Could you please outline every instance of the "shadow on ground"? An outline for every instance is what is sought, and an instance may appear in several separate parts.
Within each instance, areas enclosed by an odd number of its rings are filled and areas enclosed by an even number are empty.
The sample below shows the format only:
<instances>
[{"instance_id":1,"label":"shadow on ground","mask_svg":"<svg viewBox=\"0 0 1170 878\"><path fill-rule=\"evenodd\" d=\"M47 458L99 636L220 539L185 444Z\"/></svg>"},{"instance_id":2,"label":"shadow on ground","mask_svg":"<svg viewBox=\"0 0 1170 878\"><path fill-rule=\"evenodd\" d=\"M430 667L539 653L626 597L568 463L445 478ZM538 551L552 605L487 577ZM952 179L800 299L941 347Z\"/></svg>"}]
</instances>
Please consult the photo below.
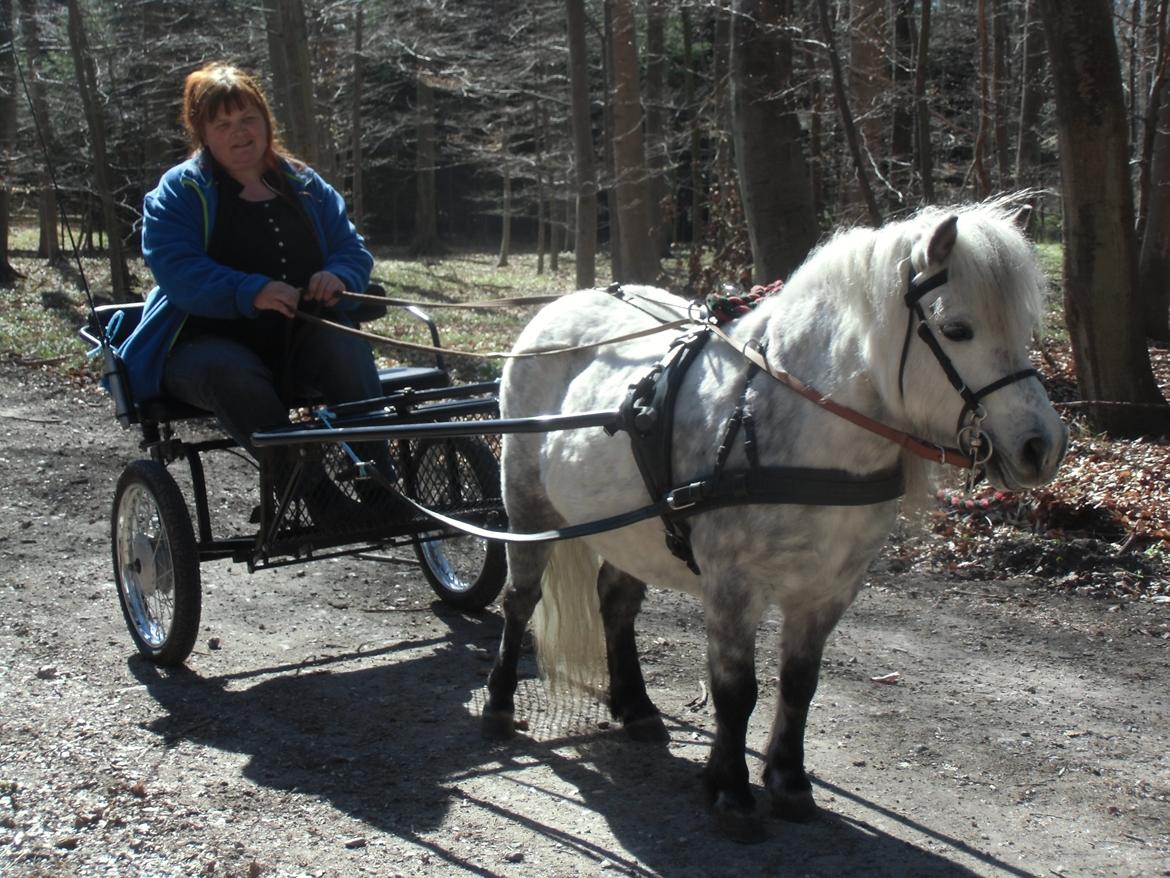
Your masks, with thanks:
<instances>
[{"instance_id":1,"label":"shadow on ground","mask_svg":"<svg viewBox=\"0 0 1170 878\"><path fill-rule=\"evenodd\" d=\"M481 824L509 826L511 839L540 837L597 865L611 864L620 874L688 876L765 874L958 876L973 874L955 863L857 820L826 812L813 824L795 825L769 820L766 841L745 847L720 836L703 807L700 769L710 739L709 729L667 716L672 740L695 742L696 759L667 748L629 743L618 731L599 729L595 721L583 732L542 741L524 735L503 746L485 742L467 705L475 700L484 667L482 650L469 645L492 639L501 625L497 615L470 617L442 614L451 631L447 635L359 653L341 653L307 662L207 678L186 669L165 672L135 657L130 668L166 713L146 726L169 747L185 741L249 757L243 774L255 784L320 799L372 827L428 849L437 861L473 874L495 875L491 868L472 861L441 831L453 808L475 808ZM1007 874L1023 874L1004 863L825 782L818 784L822 802L832 794ZM600 814L613 838L581 828L580 809ZM546 770L556 775L534 783L533 772ZM541 796L539 808L517 806Z\"/></svg>"}]
</instances>

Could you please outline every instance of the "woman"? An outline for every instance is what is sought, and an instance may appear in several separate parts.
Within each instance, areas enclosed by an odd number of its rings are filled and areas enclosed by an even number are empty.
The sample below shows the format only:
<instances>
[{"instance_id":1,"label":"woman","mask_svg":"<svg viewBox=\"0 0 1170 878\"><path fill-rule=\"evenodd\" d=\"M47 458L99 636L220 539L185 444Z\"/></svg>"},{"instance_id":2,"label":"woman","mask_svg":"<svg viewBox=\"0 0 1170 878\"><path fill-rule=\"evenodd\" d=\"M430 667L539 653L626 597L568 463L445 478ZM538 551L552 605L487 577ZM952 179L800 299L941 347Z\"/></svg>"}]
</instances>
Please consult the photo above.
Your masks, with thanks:
<instances>
[{"instance_id":1,"label":"woman","mask_svg":"<svg viewBox=\"0 0 1170 878\"><path fill-rule=\"evenodd\" d=\"M146 196L143 215L143 255L158 284L148 297L141 322L119 351L126 365L132 395L137 403L163 394L214 413L226 432L256 456L251 433L287 424L289 408L316 394L333 404L380 396L381 388L371 348L363 339L293 318L301 307L325 311L328 318L342 323L358 303L338 298L342 290L365 291L373 260L346 214L343 198L311 169L281 150L268 102L256 80L236 67L214 62L188 75L183 91L182 120L194 151L189 158L166 172L157 187ZM313 513L313 496L328 487L319 468L300 482Z\"/></svg>"}]
</instances>

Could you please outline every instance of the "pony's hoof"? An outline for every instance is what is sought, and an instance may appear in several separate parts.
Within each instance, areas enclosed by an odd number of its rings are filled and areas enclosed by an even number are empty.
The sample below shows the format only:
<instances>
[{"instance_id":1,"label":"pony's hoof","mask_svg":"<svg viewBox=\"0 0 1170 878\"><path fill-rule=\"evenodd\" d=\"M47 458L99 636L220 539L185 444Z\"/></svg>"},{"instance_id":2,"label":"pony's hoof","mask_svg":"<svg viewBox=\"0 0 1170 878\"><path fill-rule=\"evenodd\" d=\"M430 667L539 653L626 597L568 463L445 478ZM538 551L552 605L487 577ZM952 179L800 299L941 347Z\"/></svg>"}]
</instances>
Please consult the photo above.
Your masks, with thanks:
<instances>
[{"instance_id":1,"label":"pony's hoof","mask_svg":"<svg viewBox=\"0 0 1170 878\"><path fill-rule=\"evenodd\" d=\"M502 741L514 737L516 730L514 716L511 712L491 711L485 710L481 719L481 736L487 740Z\"/></svg>"},{"instance_id":2,"label":"pony's hoof","mask_svg":"<svg viewBox=\"0 0 1170 878\"><path fill-rule=\"evenodd\" d=\"M772 793L771 809L774 816L790 822L805 823L815 820L819 814L819 810L813 798L811 791L800 791L796 792L786 792Z\"/></svg>"},{"instance_id":3,"label":"pony's hoof","mask_svg":"<svg viewBox=\"0 0 1170 878\"><path fill-rule=\"evenodd\" d=\"M715 822L719 831L732 841L741 844L757 844L766 840L767 834L764 820L756 814L754 808L746 811L731 805L721 796L713 807Z\"/></svg>"},{"instance_id":4,"label":"pony's hoof","mask_svg":"<svg viewBox=\"0 0 1170 878\"><path fill-rule=\"evenodd\" d=\"M623 728L627 736L632 740L639 743L660 744L669 743L669 734L659 714L655 714L624 723Z\"/></svg>"}]
</instances>

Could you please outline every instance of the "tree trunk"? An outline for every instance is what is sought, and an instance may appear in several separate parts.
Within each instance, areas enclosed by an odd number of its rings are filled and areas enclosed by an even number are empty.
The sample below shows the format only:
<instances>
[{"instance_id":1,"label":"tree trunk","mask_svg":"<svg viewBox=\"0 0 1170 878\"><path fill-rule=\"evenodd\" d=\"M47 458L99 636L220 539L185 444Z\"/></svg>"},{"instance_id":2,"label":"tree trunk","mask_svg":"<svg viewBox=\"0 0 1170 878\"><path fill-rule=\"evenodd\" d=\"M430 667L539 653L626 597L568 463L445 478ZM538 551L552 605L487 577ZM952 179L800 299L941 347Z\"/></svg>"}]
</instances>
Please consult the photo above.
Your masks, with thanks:
<instances>
[{"instance_id":1,"label":"tree trunk","mask_svg":"<svg viewBox=\"0 0 1170 878\"><path fill-rule=\"evenodd\" d=\"M681 21L684 52L684 99L687 110L689 133L691 203L689 207L692 245L696 247L701 244L704 236L703 205L702 159L701 154L702 134L699 116L699 106L694 85L694 61L692 27L689 7L683 6L681 13ZM725 86L716 82L717 95Z\"/></svg>"},{"instance_id":2,"label":"tree trunk","mask_svg":"<svg viewBox=\"0 0 1170 878\"><path fill-rule=\"evenodd\" d=\"M646 17L645 86L647 163L650 176L649 185L649 203L651 232L659 257L669 256L672 229L666 218L671 189L668 178L669 150L667 139L666 104L666 70L667 66L666 43L666 0L648 0Z\"/></svg>"},{"instance_id":3,"label":"tree trunk","mask_svg":"<svg viewBox=\"0 0 1170 878\"><path fill-rule=\"evenodd\" d=\"M811 107L808 138L809 142L810 180L814 212L815 216L821 216L825 210L825 187L826 175L825 170L827 159L825 149L827 140L825 131L826 103L821 78L812 78L809 85L809 100Z\"/></svg>"},{"instance_id":4,"label":"tree trunk","mask_svg":"<svg viewBox=\"0 0 1170 878\"><path fill-rule=\"evenodd\" d=\"M933 174L933 153L931 135L929 107L926 98L926 85L929 53L931 0L922 0L914 84L916 149L918 171L922 190L922 200L928 204L934 203L935 197Z\"/></svg>"},{"instance_id":5,"label":"tree trunk","mask_svg":"<svg viewBox=\"0 0 1170 878\"><path fill-rule=\"evenodd\" d=\"M271 92L272 107L284 145L293 152L299 152L298 131L293 118L295 111L289 85L291 80L284 25L281 12L283 0L264 0L263 6L265 19L267 44L272 87Z\"/></svg>"},{"instance_id":6,"label":"tree trunk","mask_svg":"<svg viewBox=\"0 0 1170 878\"><path fill-rule=\"evenodd\" d=\"M915 30L913 12L915 0L897 0L894 11L894 52L892 97L893 102L890 150L892 166L889 175L890 184L899 203L905 203L911 175L914 151L913 74L913 62Z\"/></svg>"},{"instance_id":7,"label":"tree trunk","mask_svg":"<svg viewBox=\"0 0 1170 878\"><path fill-rule=\"evenodd\" d=\"M986 166L986 148L991 121L992 110L991 103L991 73L990 48L987 5L990 0L977 0L977 42L979 55L978 74L979 96L978 128L973 149L973 156L970 174L974 179L976 198L984 198L991 192L991 181Z\"/></svg>"},{"instance_id":8,"label":"tree trunk","mask_svg":"<svg viewBox=\"0 0 1170 878\"><path fill-rule=\"evenodd\" d=\"M44 83L38 72L39 63L45 56L40 35L37 5L35 0L20 0L20 20L23 36L32 107L48 156L42 156L41 186L38 196L39 238L37 255L51 262L56 261L60 255L58 231L58 214L51 173L48 164L54 160L56 141L53 130Z\"/></svg>"},{"instance_id":9,"label":"tree trunk","mask_svg":"<svg viewBox=\"0 0 1170 878\"><path fill-rule=\"evenodd\" d=\"M268 21L268 47L272 68L274 89L280 97L277 109L283 112L283 123L286 142L291 151L311 165L318 166L322 159L319 134L315 116L315 106L311 60L308 47L309 43L303 0L266 0L266 10Z\"/></svg>"},{"instance_id":10,"label":"tree trunk","mask_svg":"<svg viewBox=\"0 0 1170 878\"><path fill-rule=\"evenodd\" d=\"M152 189L173 160L171 140L169 134L175 127L175 98L178 86L171 77L160 75L151 58L143 58L143 70L150 68L150 75L144 77L140 110L143 130L143 160L141 172L136 178L142 194ZM159 46L165 44L164 38L173 20L166 3L161 0L145 0L141 10L141 40L143 46ZM135 249L139 249L140 236L134 235Z\"/></svg>"},{"instance_id":11,"label":"tree trunk","mask_svg":"<svg viewBox=\"0 0 1170 878\"><path fill-rule=\"evenodd\" d=\"M1150 162L1147 219L1141 241L1138 272L1140 296L1143 314L1142 321L1145 335L1160 341L1170 341L1170 89L1161 89L1161 105L1156 120L1156 134Z\"/></svg>"},{"instance_id":12,"label":"tree trunk","mask_svg":"<svg viewBox=\"0 0 1170 878\"><path fill-rule=\"evenodd\" d=\"M1007 120L1008 95L1010 80L1008 52L1009 37L1007 28L1008 18L1005 0L991 0L992 16L992 97L993 125L998 182L999 188L1011 188L1011 153Z\"/></svg>"},{"instance_id":13,"label":"tree trunk","mask_svg":"<svg viewBox=\"0 0 1170 878\"><path fill-rule=\"evenodd\" d=\"M813 206L810 174L804 152L796 104L792 98L792 42L785 25L792 12L791 0L736 0L731 25L731 77L733 128L741 197L752 250L754 280L759 284L785 278L803 261L817 239L817 224Z\"/></svg>"},{"instance_id":14,"label":"tree trunk","mask_svg":"<svg viewBox=\"0 0 1170 878\"><path fill-rule=\"evenodd\" d=\"M101 207L106 233L111 272L112 295L115 302L129 302L129 273L123 252L121 223L117 214L106 154L105 124L96 101L97 85L92 56L88 49L84 24L77 0L68 0L68 28L78 87L87 122L93 154L93 177Z\"/></svg>"},{"instance_id":15,"label":"tree trunk","mask_svg":"<svg viewBox=\"0 0 1170 878\"><path fill-rule=\"evenodd\" d=\"M11 264L9 255L11 210L10 187L12 163L12 155L16 140L16 105L17 83L14 52L0 49L0 287L11 286L19 275ZM13 37L13 17L11 0L0 0L0 46L11 46Z\"/></svg>"},{"instance_id":16,"label":"tree trunk","mask_svg":"<svg viewBox=\"0 0 1170 878\"><path fill-rule=\"evenodd\" d=\"M1095 427L1123 436L1170 429L1170 412L1154 380L1140 320L1140 304L1137 297L1137 249L1133 225L1134 207L1129 171L1128 128L1110 0L1038 0L1049 47L1060 46L1060 52L1050 52L1056 105L1063 185L1065 312L1082 397L1105 404L1086 408Z\"/></svg>"},{"instance_id":17,"label":"tree trunk","mask_svg":"<svg viewBox=\"0 0 1170 878\"><path fill-rule=\"evenodd\" d=\"M607 179L605 191L605 198L611 277L615 280L623 276L622 251L618 243L621 238L621 226L616 187L617 174L615 152L616 133L614 111L616 88L613 55L613 25L612 4L605 0L603 7L603 80L605 84L605 97L603 109L603 127L604 159Z\"/></svg>"},{"instance_id":18,"label":"tree trunk","mask_svg":"<svg viewBox=\"0 0 1170 878\"><path fill-rule=\"evenodd\" d=\"M871 223L875 226L880 226L883 220L870 183L867 162L851 109L832 26L829 16L827 0L817 0L818 18L828 52L836 101L843 128L849 147L860 193L867 207ZM757 0L752 5L770 5L778 0ZM791 58L785 66L790 70L786 78L791 76Z\"/></svg>"},{"instance_id":19,"label":"tree trunk","mask_svg":"<svg viewBox=\"0 0 1170 878\"><path fill-rule=\"evenodd\" d=\"M1044 86L1044 73L1047 57L1043 26L1037 6L1037 0L1026 0L1023 41L1020 107L1015 168L1016 185L1031 188L1038 187L1040 183L1038 168L1041 156L1039 123L1041 111L1048 96Z\"/></svg>"},{"instance_id":20,"label":"tree trunk","mask_svg":"<svg viewBox=\"0 0 1170 878\"><path fill-rule=\"evenodd\" d=\"M512 179L510 169L506 167L504 171L501 213L501 231L500 246L496 266L498 268L508 267L510 258L512 215Z\"/></svg>"},{"instance_id":21,"label":"tree trunk","mask_svg":"<svg viewBox=\"0 0 1170 878\"><path fill-rule=\"evenodd\" d=\"M555 275L559 270L559 262L560 254L563 248L563 236L566 226L564 213L566 209L566 203L561 193L561 188L557 180L552 180L550 184L552 195L550 199L549 246L550 260L549 264L550 270Z\"/></svg>"},{"instance_id":22,"label":"tree trunk","mask_svg":"<svg viewBox=\"0 0 1170 878\"><path fill-rule=\"evenodd\" d=\"M712 68L714 97L714 139L715 143L714 176L721 191L734 185L733 172L733 150L730 65L731 55L731 0L717 0L714 4L714 31ZM701 134L699 114L696 106L695 119L695 130ZM703 204L709 199L704 196Z\"/></svg>"},{"instance_id":23,"label":"tree trunk","mask_svg":"<svg viewBox=\"0 0 1170 878\"><path fill-rule=\"evenodd\" d=\"M880 178L884 172L879 169L878 162L884 163L888 152L885 142L885 122L884 97L889 88L889 79L886 75L886 27L885 0L849 0L848 53L849 103L854 115L862 155L868 167ZM855 190L851 195L850 202L865 204L865 194Z\"/></svg>"},{"instance_id":24,"label":"tree trunk","mask_svg":"<svg viewBox=\"0 0 1170 878\"><path fill-rule=\"evenodd\" d=\"M436 255L443 250L438 235L436 177L435 113L433 89L426 80L424 73L420 71L417 82L416 123L416 150L415 163L416 185L415 224L414 235L410 249L413 255Z\"/></svg>"},{"instance_id":25,"label":"tree trunk","mask_svg":"<svg viewBox=\"0 0 1170 878\"><path fill-rule=\"evenodd\" d=\"M363 124L362 99L363 95L363 80L362 53L364 29L364 8L360 3L355 6L353 63L351 113L352 127L351 131L352 205L352 220L356 228L360 230L364 228L364 194L362 132Z\"/></svg>"},{"instance_id":26,"label":"tree trunk","mask_svg":"<svg viewBox=\"0 0 1170 878\"><path fill-rule=\"evenodd\" d=\"M566 0L568 28L570 93L575 175L576 203L575 242L576 286L581 290L595 285L595 266L597 243L597 189L590 106L588 59L585 36L584 0Z\"/></svg>"},{"instance_id":27,"label":"tree trunk","mask_svg":"<svg viewBox=\"0 0 1170 878\"><path fill-rule=\"evenodd\" d=\"M1151 11L1147 24L1155 50L1154 69L1146 76L1139 77L1139 81L1148 83L1148 93L1141 127L1134 121L1134 128L1141 131L1140 149L1137 158L1137 195L1138 199L1136 227L1139 240L1144 240L1151 199L1158 196L1151 190L1155 144L1159 134L1158 119L1163 103L1163 94L1166 90L1167 64L1167 0L1160 0L1148 7Z\"/></svg>"},{"instance_id":28,"label":"tree trunk","mask_svg":"<svg viewBox=\"0 0 1170 878\"><path fill-rule=\"evenodd\" d=\"M537 258L536 275L543 275L544 271L547 246L546 224L547 210L547 196L545 182L545 173L543 167L543 163L539 163L536 170L537 196Z\"/></svg>"},{"instance_id":29,"label":"tree trunk","mask_svg":"<svg viewBox=\"0 0 1170 878\"><path fill-rule=\"evenodd\" d=\"M658 274L659 259L651 231L650 193L643 137L643 111L641 102L635 20L632 0L606 0L612 11L612 53L614 78L613 113L614 129L615 185L620 226L621 276L614 276L617 281L632 283L655 283Z\"/></svg>"},{"instance_id":30,"label":"tree trunk","mask_svg":"<svg viewBox=\"0 0 1170 878\"><path fill-rule=\"evenodd\" d=\"M545 265L545 256L551 241L550 227L553 221L552 195L553 191L552 178L548 158L548 145L550 138L547 102L534 101L534 112L537 118L537 185L538 215L537 222L538 240L537 245L538 255L537 274L543 274ZM542 72L539 82L538 93L544 93Z\"/></svg>"}]
</instances>

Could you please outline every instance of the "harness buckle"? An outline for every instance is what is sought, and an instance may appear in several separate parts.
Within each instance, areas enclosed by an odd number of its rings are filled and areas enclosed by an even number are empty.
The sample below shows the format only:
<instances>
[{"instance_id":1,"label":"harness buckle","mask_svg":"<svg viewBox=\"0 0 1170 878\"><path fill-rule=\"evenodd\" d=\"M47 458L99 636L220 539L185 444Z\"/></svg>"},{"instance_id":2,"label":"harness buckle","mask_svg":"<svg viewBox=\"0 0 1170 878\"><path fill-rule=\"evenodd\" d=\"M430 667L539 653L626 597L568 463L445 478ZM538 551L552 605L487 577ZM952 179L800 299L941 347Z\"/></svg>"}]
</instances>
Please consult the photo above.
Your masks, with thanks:
<instances>
[{"instance_id":1,"label":"harness buckle","mask_svg":"<svg viewBox=\"0 0 1170 878\"><path fill-rule=\"evenodd\" d=\"M704 482L698 481L671 490L665 497L666 504L671 511L680 511L694 507L702 497L704 492Z\"/></svg>"}]
</instances>

